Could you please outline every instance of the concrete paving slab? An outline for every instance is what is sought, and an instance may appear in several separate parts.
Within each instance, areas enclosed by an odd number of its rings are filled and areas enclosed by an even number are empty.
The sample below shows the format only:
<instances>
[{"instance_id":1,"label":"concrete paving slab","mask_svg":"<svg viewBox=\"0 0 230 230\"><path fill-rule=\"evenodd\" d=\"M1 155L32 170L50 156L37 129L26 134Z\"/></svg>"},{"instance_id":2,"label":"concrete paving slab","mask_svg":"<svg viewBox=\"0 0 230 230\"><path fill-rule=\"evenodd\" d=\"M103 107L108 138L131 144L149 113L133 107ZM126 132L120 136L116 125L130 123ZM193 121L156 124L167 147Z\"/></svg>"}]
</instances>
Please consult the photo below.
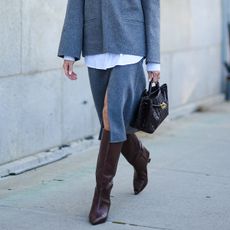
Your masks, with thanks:
<instances>
[{"instance_id":1,"label":"concrete paving slab","mask_svg":"<svg viewBox=\"0 0 230 230\"><path fill-rule=\"evenodd\" d=\"M229 139L230 129L230 103L224 103L216 107L201 113L194 113L188 116L165 123L153 135L139 134L145 146L150 150L152 160L148 166L149 172L149 183L145 190L137 196L133 195L132 181L133 171L132 167L121 157L111 196L112 204L107 224L94 226L95 229L128 230L160 229L165 230L229 230L230 222L230 166L230 143ZM88 222L88 214L91 204L95 182L94 176L96 159L99 146L97 145L83 151L74 153L67 158L49 165L29 171L19 175L3 178L0 182L0 230L43 229L79 229L83 230L93 228Z\"/></svg>"},{"instance_id":2,"label":"concrete paving slab","mask_svg":"<svg viewBox=\"0 0 230 230\"><path fill-rule=\"evenodd\" d=\"M12 229L23 230L27 229L40 230L40 229L47 230L53 229L58 230L68 229L69 230L86 230L93 227L86 221L86 219L75 215L72 216L68 215L63 215L63 213L57 213L31 209L27 209L17 208L19 209L5 207L3 215L4 219L1 223L1 229ZM103 230L103 229L108 230L117 230L121 229L126 230L132 230L133 226L128 224L120 223L113 223L108 221L108 222L102 225L94 226L93 228L96 230L98 229ZM146 227L136 226L141 230L146 230ZM1 206L0 208L1 212L2 210ZM154 229L159 229L158 227Z\"/></svg>"}]
</instances>

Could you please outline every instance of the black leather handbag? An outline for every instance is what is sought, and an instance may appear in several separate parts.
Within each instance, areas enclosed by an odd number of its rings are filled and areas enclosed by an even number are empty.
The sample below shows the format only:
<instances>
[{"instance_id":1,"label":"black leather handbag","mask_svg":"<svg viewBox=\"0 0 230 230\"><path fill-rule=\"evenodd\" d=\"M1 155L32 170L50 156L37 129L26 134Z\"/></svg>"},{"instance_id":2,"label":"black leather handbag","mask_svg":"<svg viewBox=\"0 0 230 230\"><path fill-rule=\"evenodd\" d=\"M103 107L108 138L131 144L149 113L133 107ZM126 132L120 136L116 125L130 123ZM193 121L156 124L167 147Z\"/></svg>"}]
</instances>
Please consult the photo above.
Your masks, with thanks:
<instances>
[{"instance_id":1,"label":"black leather handbag","mask_svg":"<svg viewBox=\"0 0 230 230\"><path fill-rule=\"evenodd\" d=\"M160 86L159 82L157 82L153 87L152 85L153 81L152 79L149 83L148 92L146 88L142 94L138 108L135 114L134 119L129 125L147 133L153 133L162 122L168 115L169 114L168 95L167 85L166 83Z\"/></svg>"}]
</instances>

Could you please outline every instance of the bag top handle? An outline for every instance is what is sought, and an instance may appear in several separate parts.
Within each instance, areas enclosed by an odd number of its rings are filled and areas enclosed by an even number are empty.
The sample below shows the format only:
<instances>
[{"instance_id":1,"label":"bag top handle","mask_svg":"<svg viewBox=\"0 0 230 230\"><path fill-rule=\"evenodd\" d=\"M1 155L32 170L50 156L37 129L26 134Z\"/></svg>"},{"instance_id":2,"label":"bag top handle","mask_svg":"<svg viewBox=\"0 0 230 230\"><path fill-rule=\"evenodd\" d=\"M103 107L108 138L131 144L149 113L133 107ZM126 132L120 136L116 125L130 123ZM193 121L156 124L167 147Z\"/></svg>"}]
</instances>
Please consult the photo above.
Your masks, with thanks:
<instances>
[{"instance_id":1,"label":"bag top handle","mask_svg":"<svg viewBox=\"0 0 230 230\"><path fill-rule=\"evenodd\" d=\"M152 87L152 83L154 83L152 78L150 82L149 80L148 94L152 93L151 92ZM158 80L155 84L155 86L158 90L160 87L159 86L159 82Z\"/></svg>"}]
</instances>

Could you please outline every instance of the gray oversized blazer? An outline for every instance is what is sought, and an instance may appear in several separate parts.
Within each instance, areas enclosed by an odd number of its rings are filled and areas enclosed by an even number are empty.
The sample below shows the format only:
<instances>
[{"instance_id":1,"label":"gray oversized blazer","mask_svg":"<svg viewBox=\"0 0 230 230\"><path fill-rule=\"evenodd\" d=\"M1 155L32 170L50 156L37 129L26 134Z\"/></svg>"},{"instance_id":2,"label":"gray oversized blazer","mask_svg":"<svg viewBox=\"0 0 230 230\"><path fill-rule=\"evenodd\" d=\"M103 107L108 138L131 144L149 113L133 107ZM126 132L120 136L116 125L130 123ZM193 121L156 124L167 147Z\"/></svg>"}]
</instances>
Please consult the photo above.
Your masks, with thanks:
<instances>
[{"instance_id":1,"label":"gray oversized blazer","mask_svg":"<svg viewBox=\"0 0 230 230\"><path fill-rule=\"evenodd\" d=\"M75 60L79 60L82 52L82 56L105 53L107 52L121 54L119 53L143 56L146 58L146 63L160 63L160 0L68 0L66 14L60 42L58 52L58 57L69 56L75 57Z\"/></svg>"}]
</instances>

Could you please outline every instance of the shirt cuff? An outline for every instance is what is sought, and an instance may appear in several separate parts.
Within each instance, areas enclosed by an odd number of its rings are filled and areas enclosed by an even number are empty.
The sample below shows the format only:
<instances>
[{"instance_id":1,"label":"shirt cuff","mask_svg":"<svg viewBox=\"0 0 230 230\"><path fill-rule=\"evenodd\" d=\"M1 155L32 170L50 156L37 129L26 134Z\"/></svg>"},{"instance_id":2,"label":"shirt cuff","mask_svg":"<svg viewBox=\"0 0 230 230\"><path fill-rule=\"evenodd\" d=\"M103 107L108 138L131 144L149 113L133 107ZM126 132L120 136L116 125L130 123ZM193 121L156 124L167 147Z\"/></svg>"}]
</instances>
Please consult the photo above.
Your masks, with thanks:
<instances>
[{"instance_id":1,"label":"shirt cuff","mask_svg":"<svg viewBox=\"0 0 230 230\"><path fill-rule=\"evenodd\" d=\"M156 63L148 63L147 66L147 71L160 71L160 64Z\"/></svg>"},{"instance_id":2,"label":"shirt cuff","mask_svg":"<svg viewBox=\"0 0 230 230\"><path fill-rule=\"evenodd\" d=\"M64 56L64 60L73 61L75 61L75 58L70 56Z\"/></svg>"}]
</instances>

